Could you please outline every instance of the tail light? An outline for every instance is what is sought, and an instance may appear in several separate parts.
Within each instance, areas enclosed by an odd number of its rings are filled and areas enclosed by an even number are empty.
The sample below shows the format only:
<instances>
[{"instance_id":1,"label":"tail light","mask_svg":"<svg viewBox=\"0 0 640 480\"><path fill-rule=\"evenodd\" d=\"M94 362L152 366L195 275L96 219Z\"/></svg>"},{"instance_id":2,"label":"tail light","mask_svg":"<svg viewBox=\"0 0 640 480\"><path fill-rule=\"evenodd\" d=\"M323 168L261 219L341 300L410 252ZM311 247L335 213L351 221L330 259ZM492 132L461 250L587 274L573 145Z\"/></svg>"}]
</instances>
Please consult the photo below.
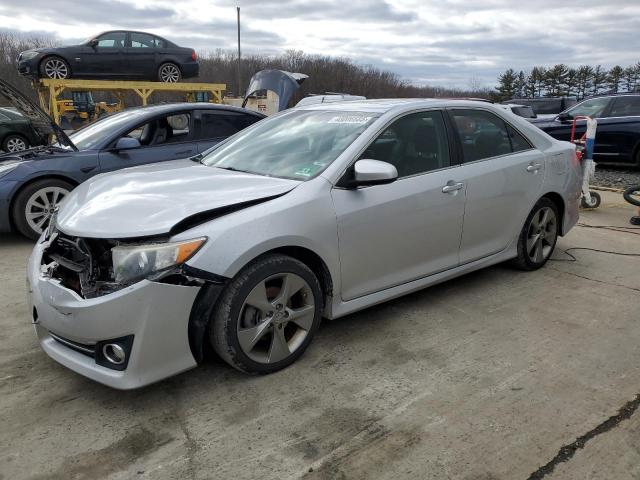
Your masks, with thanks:
<instances>
[{"instance_id":1,"label":"tail light","mask_svg":"<svg viewBox=\"0 0 640 480\"><path fill-rule=\"evenodd\" d=\"M191 58L193 61L197 60L197 55L195 51L192 51Z\"/></svg>"}]
</instances>

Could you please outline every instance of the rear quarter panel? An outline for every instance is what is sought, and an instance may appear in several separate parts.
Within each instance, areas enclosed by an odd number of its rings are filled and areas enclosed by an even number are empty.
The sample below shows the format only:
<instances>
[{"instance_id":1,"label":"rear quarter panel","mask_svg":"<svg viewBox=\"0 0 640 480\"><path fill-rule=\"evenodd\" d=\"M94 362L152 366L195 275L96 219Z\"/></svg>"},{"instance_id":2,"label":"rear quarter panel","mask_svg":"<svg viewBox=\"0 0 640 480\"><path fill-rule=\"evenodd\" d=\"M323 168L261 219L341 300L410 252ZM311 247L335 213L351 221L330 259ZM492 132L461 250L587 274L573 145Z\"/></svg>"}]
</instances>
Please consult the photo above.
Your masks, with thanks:
<instances>
[{"instance_id":1,"label":"rear quarter panel","mask_svg":"<svg viewBox=\"0 0 640 480\"><path fill-rule=\"evenodd\" d=\"M562 235L564 235L577 223L579 216L579 206L581 193L582 177L582 166L576 157L574 145L568 142L554 141L552 145L545 151L545 160L546 166L545 171L544 194L551 193L557 193L562 197L565 207L563 215Z\"/></svg>"}]
</instances>

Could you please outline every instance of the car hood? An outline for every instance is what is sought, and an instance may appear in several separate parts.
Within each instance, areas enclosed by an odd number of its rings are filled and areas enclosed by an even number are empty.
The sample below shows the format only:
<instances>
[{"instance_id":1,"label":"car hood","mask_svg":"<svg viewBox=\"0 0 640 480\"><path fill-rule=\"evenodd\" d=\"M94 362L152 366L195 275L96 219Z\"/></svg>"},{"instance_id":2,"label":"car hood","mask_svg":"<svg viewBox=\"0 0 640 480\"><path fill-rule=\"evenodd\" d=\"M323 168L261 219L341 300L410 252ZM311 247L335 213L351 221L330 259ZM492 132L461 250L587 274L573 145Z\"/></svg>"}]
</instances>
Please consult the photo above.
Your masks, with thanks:
<instances>
[{"instance_id":1,"label":"car hood","mask_svg":"<svg viewBox=\"0 0 640 480\"><path fill-rule=\"evenodd\" d=\"M58 213L56 225L64 233L75 236L93 238L132 238L176 233L176 226L189 227L209 220L223 214L286 194L302 182L237 172L197 164L189 160L182 160L128 169L95 177L76 188L63 202Z\"/></svg>"},{"instance_id":2,"label":"car hood","mask_svg":"<svg viewBox=\"0 0 640 480\"><path fill-rule=\"evenodd\" d=\"M37 105L6 81L0 79L0 94L8 100L14 108L15 108L25 117L29 120L34 130L41 139L42 143L48 144L50 135L54 135L60 144L71 148L77 150L74 144L59 126L41 109Z\"/></svg>"},{"instance_id":3,"label":"car hood","mask_svg":"<svg viewBox=\"0 0 640 480\"><path fill-rule=\"evenodd\" d=\"M242 107L245 107L250 96L261 90L269 90L275 92L279 98L279 105L278 112L287 108L290 99L300 86L309 76L301 73L293 73L280 70L262 70L253 75L251 79L245 95Z\"/></svg>"}]
</instances>

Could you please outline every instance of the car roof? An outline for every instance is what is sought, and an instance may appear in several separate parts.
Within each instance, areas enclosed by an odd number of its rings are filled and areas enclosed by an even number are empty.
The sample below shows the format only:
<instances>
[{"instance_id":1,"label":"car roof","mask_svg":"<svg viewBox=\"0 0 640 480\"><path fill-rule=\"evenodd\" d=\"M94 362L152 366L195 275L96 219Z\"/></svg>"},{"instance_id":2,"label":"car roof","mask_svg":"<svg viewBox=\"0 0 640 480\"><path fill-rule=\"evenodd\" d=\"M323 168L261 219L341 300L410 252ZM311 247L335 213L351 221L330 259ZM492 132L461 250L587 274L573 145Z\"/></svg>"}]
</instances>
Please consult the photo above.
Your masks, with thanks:
<instances>
[{"instance_id":1,"label":"car roof","mask_svg":"<svg viewBox=\"0 0 640 480\"><path fill-rule=\"evenodd\" d=\"M410 110L416 108L431 108L455 106L462 107L487 107L498 108L485 101L461 99L439 98L394 98L392 99L385 99L355 100L340 102L323 103L297 107L296 110L346 111L353 111L379 113L382 114L394 110Z\"/></svg>"},{"instance_id":2,"label":"car roof","mask_svg":"<svg viewBox=\"0 0 640 480\"><path fill-rule=\"evenodd\" d=\"M184 110L200 109L213 110L219 110L250 114L263 118L266 116L259 112L229 105L217 104L206 102L178 102L176 103L170 103L158 104L128 108L121 111L124 112L135 110L142 110L150 115L170 113L175 111Z\"/></svg>"}]
</instances>

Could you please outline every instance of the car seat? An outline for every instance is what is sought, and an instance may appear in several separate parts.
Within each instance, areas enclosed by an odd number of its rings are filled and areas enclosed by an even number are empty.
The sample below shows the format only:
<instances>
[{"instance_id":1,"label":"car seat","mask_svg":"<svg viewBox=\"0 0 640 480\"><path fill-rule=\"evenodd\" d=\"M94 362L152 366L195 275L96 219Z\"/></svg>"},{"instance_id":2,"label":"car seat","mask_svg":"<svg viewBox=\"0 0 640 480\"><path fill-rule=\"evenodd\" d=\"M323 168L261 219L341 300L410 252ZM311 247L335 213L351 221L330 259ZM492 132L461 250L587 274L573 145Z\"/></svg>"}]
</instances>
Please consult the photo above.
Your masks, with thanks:
<instances>
[{"instance_id":1,"label":"car seat","mask_svg":"<svg viewBox=\"0 0 640 480\"><path fill-rule=\"evenodd\" d=\"M168 143L172 135L173 130L168 123L166 119L162 119L158 121L158 125L156 129L152 140L151 145L156 145L166 143Z\"/></svg>"}]
</instances>

